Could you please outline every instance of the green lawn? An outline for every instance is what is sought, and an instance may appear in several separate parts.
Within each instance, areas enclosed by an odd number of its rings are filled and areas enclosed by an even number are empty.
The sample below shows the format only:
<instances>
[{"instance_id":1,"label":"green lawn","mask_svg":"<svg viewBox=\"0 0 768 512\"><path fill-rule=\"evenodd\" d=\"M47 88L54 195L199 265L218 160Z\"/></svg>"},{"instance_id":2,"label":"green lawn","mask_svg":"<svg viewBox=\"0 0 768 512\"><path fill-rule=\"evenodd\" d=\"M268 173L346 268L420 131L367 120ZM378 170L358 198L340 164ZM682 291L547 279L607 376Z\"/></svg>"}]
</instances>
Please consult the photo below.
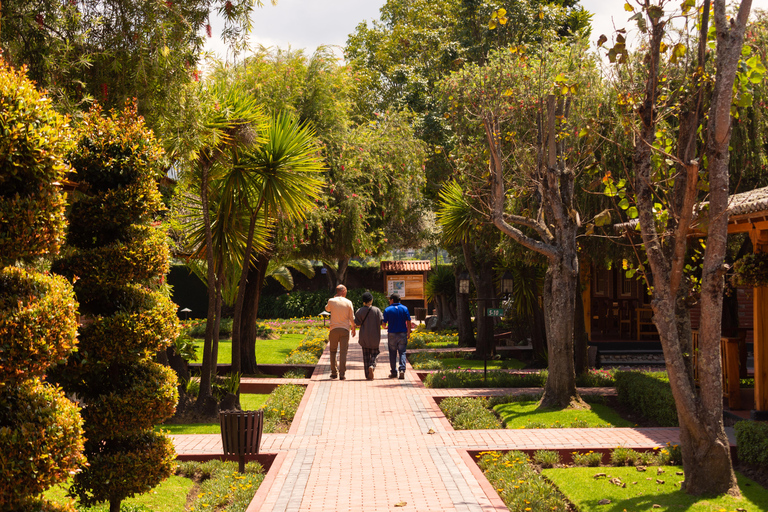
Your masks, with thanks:
<instances>
[{"instance_id":1,"label":"green lawn","mask_svg":"<svg viewBox=\"0 0 768 512\"><path fill-rule=\"evenodd\" d=\"M553 410L549 411L537 409L537 401L518 401L497 405L493 408L506 424L506 428L512 429L523 428L546 428L569 427L574 423L580 428L588 428L602 426L631 427L635 424L621 418L612 408L602 404L591 404L591 410Z\"/></svg>"},{"instance_id":2,"label":"green lawn","mask_svg":"<svg viewBox=\"0 0 768 512\"><path fill-rule=\"evenodd\" d=\"M675 474L683 471L681 466L664 466L664 474L657 475L657 467L648 467L646 472L639 472L633 467L570 468L544 469L541 473L556 485L561 492L582 512L617 512L660 511L710 512L744 510L748 512L759 512L768 510L768 492L757 484L741 475L737 474L739 485L743 495L741 499L725 496L714 498L704 498L691 496L680 490L680 483L685 477ZM619 478L627 486L623 488L610 482L611 478ZM604 499L611 500L610 504L599 505L598 502ZM606 473L606 478L594 478L596 473Z\"/></svg>"},{"instance_id":3,"label":"green lawn","mask_svg":"<svg viewBox=\"0 0 768 512\"><path fill-rule=\"evenodd\" d=\"M273 340L256 340L256 358L257 364L282 364L293 349L299 345L306 335L302 334L284 334L280 338ZM219 340L218 364L227 364L231 363L231 340ZM195 343L198 356L198 362L202 361L202 350L204 341L196 338Z\"/></svg>"},{"instance_id":4,"label":"green lawn","mask_svg":"<svg viewBox=\"0 0 768 512\"><path fill-rule=\"evenodd\" d=\"M125 500L123 503L138 507L143 506L143 510L150 512L184 512L187 495L193 485L192 479L178 476L171 476L151 491L145 494ZM66 483L52 487L44 492L44 497L50 501L61 504L74 502L65 495L70 484ZM110 509L108 504L102 504L94 507L78 509L79 511L98 512L106 512Z\"/></svg>"},{"instance_id":5,"label":"green lawn","mask_svg":"<svg viewBox=\"0 0 768 512\"><path fill-rule=\"evenodd\" d=\"M441 360L444 369L469 369L482 370L484 367L484 361L480 360L459 358L446 358ZM505 360L487 360L487 367L489 370L510 369L521 369L525 367L525 363L515 359L509 359Z\"/></svg>"},{"instance_id":6,"label":"green lawn","mask_svg":"<svg viewBox=\"0 0 768 512\"><path fill-rule=\"evenodd\" d=\"M167 431L172 435L199 434L220 434L220 426L217 421L212 423L176 424L166 424L155 426L156 431L162 430ZM263 394L243 393L240 397L241 406L243 410L257 410L262 408L270 394Z\"/></svg>"}]
</instances>

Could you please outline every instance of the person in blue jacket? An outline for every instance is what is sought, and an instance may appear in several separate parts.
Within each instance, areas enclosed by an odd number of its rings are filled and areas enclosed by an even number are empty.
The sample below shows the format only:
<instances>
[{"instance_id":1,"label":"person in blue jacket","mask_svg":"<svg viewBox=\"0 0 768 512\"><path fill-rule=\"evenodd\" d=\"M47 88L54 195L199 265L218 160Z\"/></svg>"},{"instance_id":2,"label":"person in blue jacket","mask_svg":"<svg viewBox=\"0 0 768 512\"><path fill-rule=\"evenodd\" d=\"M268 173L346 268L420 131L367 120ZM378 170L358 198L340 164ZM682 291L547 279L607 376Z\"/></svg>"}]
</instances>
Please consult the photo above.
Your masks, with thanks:
<instances>
[{"instance_id":1,"label":"person in blue jacket","mask_svg":"<svg viewBox=\"0 0 768 512\"><path fill-rule=\"evenodd\" d=\"M408 338L412 329L411 317L407 307L400 303L400 298L397 293L393 293L389 298L390 304L383 312L383 319L382 323L387 327L388 335L388 346L390 367L391 371L389 377L394 378L404 379L406 364L406 351ZM399 361L399 375L396 366Z\"/></svg>"}]
</instances>

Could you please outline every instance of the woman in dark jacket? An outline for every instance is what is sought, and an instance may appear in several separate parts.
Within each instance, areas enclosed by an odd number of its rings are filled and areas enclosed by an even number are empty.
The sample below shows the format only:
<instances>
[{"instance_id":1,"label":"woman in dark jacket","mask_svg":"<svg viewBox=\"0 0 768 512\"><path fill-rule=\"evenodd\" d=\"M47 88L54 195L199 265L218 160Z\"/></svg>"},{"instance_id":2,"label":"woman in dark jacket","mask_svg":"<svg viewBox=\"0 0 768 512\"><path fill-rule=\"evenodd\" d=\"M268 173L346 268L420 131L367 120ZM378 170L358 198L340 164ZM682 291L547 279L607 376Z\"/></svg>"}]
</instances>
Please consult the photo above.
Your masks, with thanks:
<instances>
[{"instance_id":1,"label":"woman in dark jacket","mask_svg":"<svg viewBox=\"0 0 768 512\"><path fill-rule=\"evenodd\" d=\"M366 292L362 295L363 305L355 314L355 323L359 328L359 334L358 341L362 348L364 367L366 370L366 380L373 380L377 357L379 353L379 348L381 337L381 326L383 315L380 309L372 305L373 297L370 292Z\"/></svg>"}]
</instances>

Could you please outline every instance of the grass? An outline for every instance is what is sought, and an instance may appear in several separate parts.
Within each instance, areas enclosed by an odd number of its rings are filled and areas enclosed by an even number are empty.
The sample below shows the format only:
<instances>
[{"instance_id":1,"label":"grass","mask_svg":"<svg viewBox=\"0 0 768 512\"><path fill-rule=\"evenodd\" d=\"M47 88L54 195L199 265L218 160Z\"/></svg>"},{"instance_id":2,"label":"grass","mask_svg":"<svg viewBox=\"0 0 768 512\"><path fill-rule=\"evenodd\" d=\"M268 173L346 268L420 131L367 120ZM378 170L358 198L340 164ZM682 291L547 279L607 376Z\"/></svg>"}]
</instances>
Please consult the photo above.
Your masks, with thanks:
<instances>
[{"instance_id":1,"label":"grass","mask_svg":"<svg viewBox=\"0 0 768 512\"><path fill-rule=\"evenodd\" d=\"M123 507L132 506L134 510L144 512L185 512L186 497L193 485L192 480L179 476L172 476L147 493L123 501ZM60 504L75 503L72 499L67 497L66 493L70 483L55 485L43 493L44 497L49 501ZM108 503L87 508L78 508L79 511L88 512L106 512L110 509Z\"/></svg>"},{"instance_id":2,"label":"grass","mask_svg":"<svg viewBox=\"0 0 768 512\"><path fill-rule=\"evenodd\" d=\"M283 334L280 338L272 340L256 340L256 358L257 364L283 364L285 360L292 350L298 346L305 337L305 334ZM220 340L218 352L218 364L231 364L232 356L231 340ZM202 352L204 341L196 339L195 344L198 355L198 361L202 361Z\"/></svg>"},{"instance_id":3,"label":"grass","mask_svg":"<svg viewBox=\"0 0 768 512\"><path fill-rule=\"evenodd\" d=\"M167 432L172 435L203 434L220 434L220 425L216 422L211 423L175 424L165 424L156 426L154 430L158 431L162 430ZM257 410L263 407L270 394L263 394L243 393L240 397L241 406L243 410Z\"/></svg>"},{"instance_id":4,"label":"grass","mask_svg":"<svg viewBox=\"0 0 768 512\"><path fill-rule=\"evenodd\" d=\"M538 400L524 400L495 405L493 409L501 418L508 429L532 428L560 428L564 427L585 428L616 427L634 427L633 423L622 418L611 408L603 404L595 403L591 404L591 409L577 410L573 409L557 410L538 410Z\"/></svg>"},{"instance_id":5,"label":"grass","mask_svg":"<svg viewBox=\"0 0 768 512\"><path fill-rule=\"evenodd\" d=\"M732 512L741 509L751 512L758 512L768 510L768 491L741 475L736 474L744 498L738 499L728 496L722 496L714 498L693 497L680 490L680 482L684 479L681 466L665 466L661 475L656 475L656 468L649 468L645 473L640 473L633 467L583 468L559 468L542 470L542 474L557 486L560 491L582 512L598 511L603 512L628 512L652 510L657 511L715 512L720 511ZM627 485L623 488L608 481L613 478L619 478ZM605 505L598 505L599 500L608 499L612 503ZM606 473L606 478L594 478L595 473Z\"/></svg>"}]
</instances>

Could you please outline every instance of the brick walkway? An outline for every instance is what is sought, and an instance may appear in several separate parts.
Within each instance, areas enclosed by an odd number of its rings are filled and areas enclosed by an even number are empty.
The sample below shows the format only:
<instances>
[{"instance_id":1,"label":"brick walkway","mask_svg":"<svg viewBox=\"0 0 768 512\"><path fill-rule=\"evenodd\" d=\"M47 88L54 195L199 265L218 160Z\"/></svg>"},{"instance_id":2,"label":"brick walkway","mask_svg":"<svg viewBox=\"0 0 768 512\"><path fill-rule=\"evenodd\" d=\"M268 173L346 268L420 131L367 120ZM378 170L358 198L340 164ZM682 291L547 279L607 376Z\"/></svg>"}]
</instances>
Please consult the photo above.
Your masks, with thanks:
<instances>
[{"instance_id":1,"label":"brick walkway","mask_svg":"<svg viewBox=\"0 0 768 512\"><path fill-rule=\"evenodd\" d=\"M605 449L621 445L634 448L650 448L679 440L676 428L658 428L570 429L454 431L434 402L434 397L497 394L503 390L455 390L425 389L409 366L405 380L388 379L389 367L386 349L379 356L375 382L366 381L362 365L362 353L357 342L350 342L346 381L329 380L330 365L327 350L321 357L288 434L264 434L261 452L278 454L247 512L320 511L474 511L507 510L498 496L481 474L468 451L491 449ZM217 455L221 453L220 435L174 436L177 453L181 455Z\"/></svg>"}]
</instances>

